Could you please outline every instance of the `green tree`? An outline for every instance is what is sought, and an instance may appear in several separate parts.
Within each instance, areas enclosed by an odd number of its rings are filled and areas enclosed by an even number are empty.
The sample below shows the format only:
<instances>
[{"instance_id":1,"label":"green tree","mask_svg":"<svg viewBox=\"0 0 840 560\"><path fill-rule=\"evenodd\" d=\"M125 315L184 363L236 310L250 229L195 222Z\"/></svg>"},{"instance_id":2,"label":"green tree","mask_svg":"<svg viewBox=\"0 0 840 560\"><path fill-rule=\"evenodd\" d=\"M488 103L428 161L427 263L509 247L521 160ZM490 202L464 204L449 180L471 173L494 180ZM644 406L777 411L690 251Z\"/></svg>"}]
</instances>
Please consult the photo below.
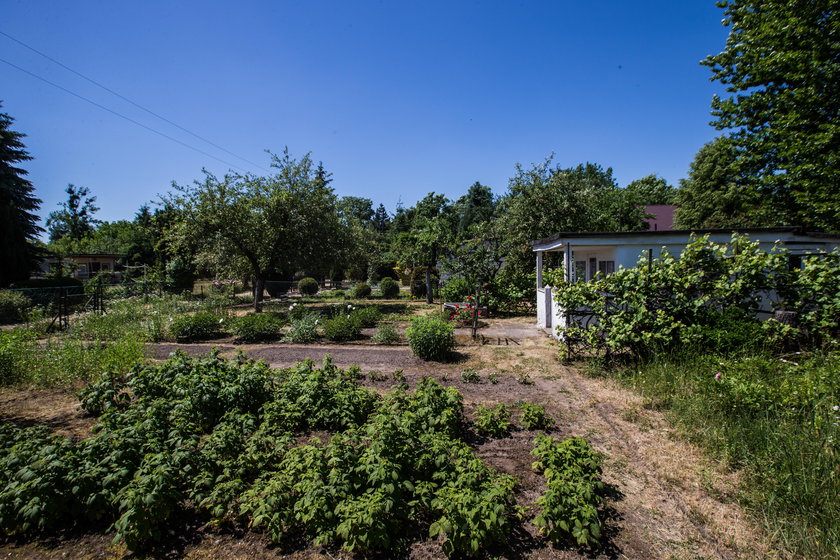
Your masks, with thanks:
<instances>
[{"instance_id":1,"label":"green tree","mask_svg":"<svg viewBox=\"0 0 840 560\"><path fill-rule=\"evenodd\" d=\"M476 182L469 187L467 194L459 198L455 205L455 210L458 214L458 232L465 232L469 230L472 225L487 222L493 218L496 206L496 201L490 188L478 182Z\"/></svg>"},{"instance_id":2,"label":"green tree","mask_svg":"<svg viewBox=\"0 0 840 560\"><path fill-rule=\"evenodd\" d=\"M391 218L383 204L380 203L375 212L372 220L374 228L378 233L383 234L387 233L389 231L391 224Z\"/></svg>"},{"instance_id":3,"label":"green tree","mask_svg":"<svg viewBox=\"0 0 840 560\"><path fill-rule=\"evenodd\" d=\"M676 189L663 178L653 174L641 178L633 181L626 186L624 190L629 202L633 204L644 205L654 205L673 204L675 199Z\"/></svg>"},{"instance_id":4,"label":"green tree","mask_svg":"<svg viewBox=\"0 0 840 560\"><path fill-rule=\"evenodd\" d=\"M49 232L49 240L53 242L66 238L76 241L82 240L87 235L93 233L100 222L92 216L100 209L94 205L96 196L89 196L89 190L85 187L76 187L70 183L65 191L68 196L68 200L60 204L61 210L51 212L46 222Z\"/></svg>"},{"instance_id":5,"label":"green tree","mask_svg":"<svg viewBox=\"0 0 840 560\"><path fill-rule=\"evenodd\" d=\"M767 214L761 194L742 172L738 162L738 149L732 141L725 137L719 137L705 145L699 150L690 166L688 178L681 181L681 186L676 195L677 208L675 219L678 227L687 229L696 228L710 229L746 227L771 225L771 221Z\"/></svg>"},{"instance_id":6,"label":"green tree","mask_svg":"<svg viewBox=\"0 0 840 560\"><path fill-rule=\"evenodd\" d=\"M401 212L402 208L398 206L398 217L408 220L408 230L398 234L394 243L394 250L401 264L413 267L424 266L427 303L432 303L434 294L432 283L432 270L436 268L446 246L453 241L455 225L455 216L450 202L444 195L430 192L411 209Z\"/></svg>"},{"instance_id":7,"label":"green tree","mask_svg":"<svg viewBox=\"0 0 840 560\"><path fill-rule=\"evenodd\" d=\"M533 273L534 259L529 242L561 232L588 232L642 230L644 213L642 209L628 201L614 179L611 168L604 169L596 164L588 163L571 168L552 167L552 157L525 170L521 165L516 165L516 174L510 179L508 193L501 201L500 228L505 232L506 256L505 269L508 276L521 276Z\"/></svg>"},{"instance_id":8,"label":"green tree","mask_svg":"<svg viewBox=\"0 0 840 560\"><path fill-rule=\"evenodd\" d=\"M702 63L712 69L712 79L725 84L730 95L712 100L713 125L720 130L726 130L737 148L739 162L749 183L768 200L776 223L802 225L840 231L840 126L840 9L836 0L726 0L718 3L725 11L724 25L731 28L724 52L706 58Z\"/></svg>"},{"instance_id":9,"label":"green tree","mask_svg":"<svg viewBox=\"0 0 840 560\"><path fill-rule=\"evenodd\" d=\"M271 277L291 278L297 270L318 275L328 268L338 249L338 244L344 234L338 211L336 198L322 167L314 170L310 154L295 160L286 149L282 156L272 155L273 174L265 177L229 173L221 179L206 171L204 181L198 181L191 187L175 186L177 192L168 199L175 206L182 209L184 220L171 231L178 242L199 244L201 252L213 252L246 262L254 279L254 308L259 311L265 281Z\"/></svg>"},{"instance_id":10,"label":"green tree","mask_svg":"<svg viewBox=\"0 0 840 560\"><path fill-rule=\"evenodd\" d=\"M0 238L2 242L0 246L0 286L5 286L14 281L28 278L35 265L40 252L36 245L38 234L44 230L37 225L38 216L33 212L38 211L41 201L33 196L34 186L25 178L27 171L16 166L21 162L31 160L21 140L25 136L10 129L14 119L5 113L0 113Z\"/></svg>"}]
</instances>

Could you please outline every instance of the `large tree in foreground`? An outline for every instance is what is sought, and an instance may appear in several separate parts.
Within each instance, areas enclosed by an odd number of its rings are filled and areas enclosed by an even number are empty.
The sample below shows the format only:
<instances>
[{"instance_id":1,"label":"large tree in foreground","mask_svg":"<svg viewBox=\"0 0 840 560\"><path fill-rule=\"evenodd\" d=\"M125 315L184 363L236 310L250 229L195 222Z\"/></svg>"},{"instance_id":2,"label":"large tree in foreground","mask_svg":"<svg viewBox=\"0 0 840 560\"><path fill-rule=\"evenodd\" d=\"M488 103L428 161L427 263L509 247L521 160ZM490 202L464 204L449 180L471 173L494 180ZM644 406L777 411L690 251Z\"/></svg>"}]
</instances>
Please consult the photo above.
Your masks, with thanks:
<instances>
[{"instance_id":1,"label":"large tree in foreground","mask_svg":"<svg viewBox=\"0 0 840 560\"><path fill-rule=\"evenodd\" d=\"M28 278L34 266L39 252L35 245L38 234L44 230L37 225L38 218L34 213L39 207L41 201L33 196L33 185L25 178L27 171L16 165L31 158L26 151L21 140L25 135L10 130L13 120L8 114L0 113L0 241L0 286L5 286L14 281Z\"/></svg>"},{"instance_id":2,"label":"large tree in foreground","mask_svg":"<svg viewBox=\"0 0 840 560\"><path fill-rule=\"evenodd\" d=\"M731 29L724 51L702 62L712 69L713 79L727 85L728 97L714 97L712 104L713 123L719 130L726 130L737 148L741 171L771 204L777 223L805 225L840 231L840 109L840 4L835 0L729 0L718 3L726 11L723 23Z\"/></svg>"},{"instance_id":3,"label":"large tree in foreground","mask_svg":"<svg viewBox=\"0 0 840 560\"><path fill-rule=\"evenodd\" d=\"M205 178L188 187L175 186L176 192L167 200L183 212L184 219L173 231L173 235L181 242L198 246L202 250L246 262L254 280L254 310L259 310L265 280L273 277L290 279L298 270L316 274L326 269L342 237L335 196L324 173L319 173L308 154L298 160L291 157L287 149L281 156L272 155L273 174L263 177L230 173L221 178L205 171Z\"/></svg>"}]
</instances>

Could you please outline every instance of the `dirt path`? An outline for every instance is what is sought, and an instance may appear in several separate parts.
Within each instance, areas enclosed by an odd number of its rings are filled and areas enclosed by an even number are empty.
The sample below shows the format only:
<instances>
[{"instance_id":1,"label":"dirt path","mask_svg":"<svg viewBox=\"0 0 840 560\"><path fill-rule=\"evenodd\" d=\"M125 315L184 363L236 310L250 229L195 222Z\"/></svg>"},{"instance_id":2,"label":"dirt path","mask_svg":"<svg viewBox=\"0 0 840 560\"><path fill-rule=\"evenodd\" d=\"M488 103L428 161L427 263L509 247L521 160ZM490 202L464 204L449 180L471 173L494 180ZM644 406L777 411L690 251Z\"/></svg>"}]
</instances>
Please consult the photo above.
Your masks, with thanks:
<instances>
[{"instance_id":1,"label":"dirt path","mask_svg":"<svg viewBox=\"0 0 840 560\"><path fill-rule=\"evenodd\" d=\"M665 559L744 559L785 558L747 518L738 504L739 482L737 475L723 471L691 444L679 438L660 412L646 408L644 399L608 380L588 377L558 361L558 352L550 338L530 325L529 319L495 321L477 343L459 347L459 361L449 364L424 363L413 356L406 346L378 347L364 344L346 345L250 345L238 347L252 357L264 359L274 367L283 367L308 357L319 361L328 352L339 366L358 364L363 372L403 370L411 387L423 376L433 376L462 391L468 416L478 404L502 402L512 404L522 400L543 404L558 422L554 432L558 437L585 436L605 457L604 479L616 488L618 495L609 502L607 527L608 543L596 558ZM542 478L530 470L533 432L516 431L504 439L474 442L478 453L499 470L513 474L521 480L517 498L518 504L531 507L543 488ZM289 556L265 546L257 534L240 539L203 531L165 556L175 558L308 558L351 557L331 551L309 550ZM108 545L106 536L92 535L77 540L47 545L0 545L0 556L11 558L120 557L123 551ZM61 428L61 414L73 414L68 408L69 396L57 397L55 393L30 392L26 397L0 392L3 418L27 418ZM557 559L594 557L573 549L554 549L541 540L532 527L526 526L514 551L501 552L501 558ZM443 558L438 543L426 541L418 543L407 553L410 558ZM213 344L194 345L157 345L155 357L163 358L177 346L193 354L209 350ZM381 391L393 384L391 377L367 376L363 382ZM479 373L480 383L465 383L460 374L466 369ZM56 418L50 417L38 403L41 399L56 404ZM76 438L81 425L69 421ZM236 351L232 345L223 345L225 354Z\"/></svg>"}]
</instances>

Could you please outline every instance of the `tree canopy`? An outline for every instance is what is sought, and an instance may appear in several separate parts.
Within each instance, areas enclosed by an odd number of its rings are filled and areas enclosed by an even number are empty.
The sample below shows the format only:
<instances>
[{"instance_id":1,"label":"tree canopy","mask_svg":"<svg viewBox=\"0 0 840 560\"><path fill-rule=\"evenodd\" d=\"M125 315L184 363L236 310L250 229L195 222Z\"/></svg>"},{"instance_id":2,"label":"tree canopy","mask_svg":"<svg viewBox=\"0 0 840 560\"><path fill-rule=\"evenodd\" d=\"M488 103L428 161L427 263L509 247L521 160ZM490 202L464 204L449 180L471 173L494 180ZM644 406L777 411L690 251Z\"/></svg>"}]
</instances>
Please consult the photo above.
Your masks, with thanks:
<instances>
[{"instance_id":1,"label":"tree canopy","mask_svg":"<svg viewBox=\"0 0 840 560\"><path fill-rule=\"evenodd\" d=\"M10 129L14 119L7 114L0 112L0 240L0 264L0 286L5 286L14 281L28 278L35 265L39 252L35 244L39 233L44 230L37 224L38 217L35 213L39 208L41 201L33 195L34 188L31 182L26 179L27 171L19 167L18 164L32 159L26 151L22 139L25 135Z\"/></svg>"},{"instance_id":2,"label":"tree canopy","mask_svg":"<svg viewBox=\"0 0 840 560\"><path fill-rule=\"evenodd\" d=\"M726 131L737 149L737 162L744 180L761 193L778 224L802 225L840 231L840 205L837 201L840 190L840 35L840 16L836 0L725 0L718 4L726 11L723 23L731 29L724 51L703 61L712 71L712 79L727 85L728 96L714 98L712 104L713 126Z\"/></svg>"},{"instance_id":3,"label":"tree canopy","mask_svg":"<svg viewBox=\"0 0 840 560\"><path fill-rule=\"evenodd\" d=\"M230 173L220 178L206 171L204 180L187 187L176 186L176 193L169 199L173 205L183 210L184 221L172 232L181 242L198 243L202 252L213 252L231 259L241 259L247 266L255 281L255 308L259 308L264 282L271 278L291 279L299 270L314 275L320 275L327 271L343 236L336 198L322 167L314 168L310 154L295 160L286 149L281 156L272 155L273 174L263 177Z\"/></svg>"},{"instance_id":4,"label":"tree canopy","mask_svg":"<svg viewBox=\"0 0 840 560\"><path fill-rule=\"evenodd\" d=\"M681 181L681 186L676 195L677 208L675 219L678 227L687 229L696 228L706 229L740 227L755 227L772 225L772 218L768 215L760 192L741 171L738 161L738 149L734 142L725 137L719 137L701 147L690 165L688 178Z\"/></svg>"},{"instance_id":5,"label":"tree canopy","mask_svg":"<svg viewBox=\"0 0 840 560\"><path fill-rule=\"evenodd\" d=\"M61 210L51 212L46 222L49 232L49 241L54 242L64 238L77 241L81 240L87 235L93 233L100 222L92 216L100 209L95 206L96 196L91 196L88 187L77 187L70 183L65 191L68 196L67 200L60 204Z\"/></svg>"},{"instance_id":6,"label":"tree canopy","mask_svg":"<svg viewBox=\"0 0 840 560\"><path fill-rule=\"evenodd\" d=\"M625 188L625 194L628 198L628 202L640 205L654 205L673 204L676 196L676 189L663 178L652 174L630 182Z\"/></svg>"},{"instance_id":7,"label":"tree canopy","mask_svg":"<svg viewBox=\"0 0 840 560\"><path fill-rule=\"evenodd\" d=\"M611 168L604 169L600 165L588 163L571 168L552 167L552 157L527 169L517 164L515 176L510 179L508 192L501 202L501 229L504 233L507 247L506 268L511 267L523 274L530 273L534 265L529 242L561 232L584 231L620 231L644 229L643 210L628 200L623 190L618 188Z\"/></svg>"}]
</instances>

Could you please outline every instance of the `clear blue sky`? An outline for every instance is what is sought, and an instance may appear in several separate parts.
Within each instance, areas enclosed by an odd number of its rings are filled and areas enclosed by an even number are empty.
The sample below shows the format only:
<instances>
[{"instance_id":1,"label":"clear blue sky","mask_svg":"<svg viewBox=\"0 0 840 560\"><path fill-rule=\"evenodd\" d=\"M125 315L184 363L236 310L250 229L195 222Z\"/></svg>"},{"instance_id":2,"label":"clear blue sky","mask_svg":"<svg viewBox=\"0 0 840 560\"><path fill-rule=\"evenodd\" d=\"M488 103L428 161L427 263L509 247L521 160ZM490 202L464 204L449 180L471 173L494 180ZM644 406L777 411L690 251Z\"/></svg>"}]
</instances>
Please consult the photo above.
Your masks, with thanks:
<instances>
[{"instance_id":1,"label":"clear blue sky","mask_svg":"<svg viewBox=\"0 0 840 560\"><path fill-rule=\"evenodd\" d=\"M698 61L722 50L727 34L713 0L498 2L384 2L342 1L138 2L3 0L0 30L231 152L267 167L266 148L279 153L287 145L295 156L309 152L332 173L337 194L369 197L393 211L399 199L408 207L431 190L456 198L477 180L503 195L517 162L527 166L555 152L557 164L569 167L588 161L612 168L620 185L654 172L677 184L700 146L717 134L708 124L710 97L723 88ZM0 99L34 159L26 165L45 216L63 200L66 184L86 185L97 198L101 220L130 219L142 204L169 190L170 182L188 183L200 176L202 167L221 174L230 166L152 133L0 62ZM0 57L122 114L249 171L265 172L156 119L1 35Z\"/></svg>"}]
</instances>

